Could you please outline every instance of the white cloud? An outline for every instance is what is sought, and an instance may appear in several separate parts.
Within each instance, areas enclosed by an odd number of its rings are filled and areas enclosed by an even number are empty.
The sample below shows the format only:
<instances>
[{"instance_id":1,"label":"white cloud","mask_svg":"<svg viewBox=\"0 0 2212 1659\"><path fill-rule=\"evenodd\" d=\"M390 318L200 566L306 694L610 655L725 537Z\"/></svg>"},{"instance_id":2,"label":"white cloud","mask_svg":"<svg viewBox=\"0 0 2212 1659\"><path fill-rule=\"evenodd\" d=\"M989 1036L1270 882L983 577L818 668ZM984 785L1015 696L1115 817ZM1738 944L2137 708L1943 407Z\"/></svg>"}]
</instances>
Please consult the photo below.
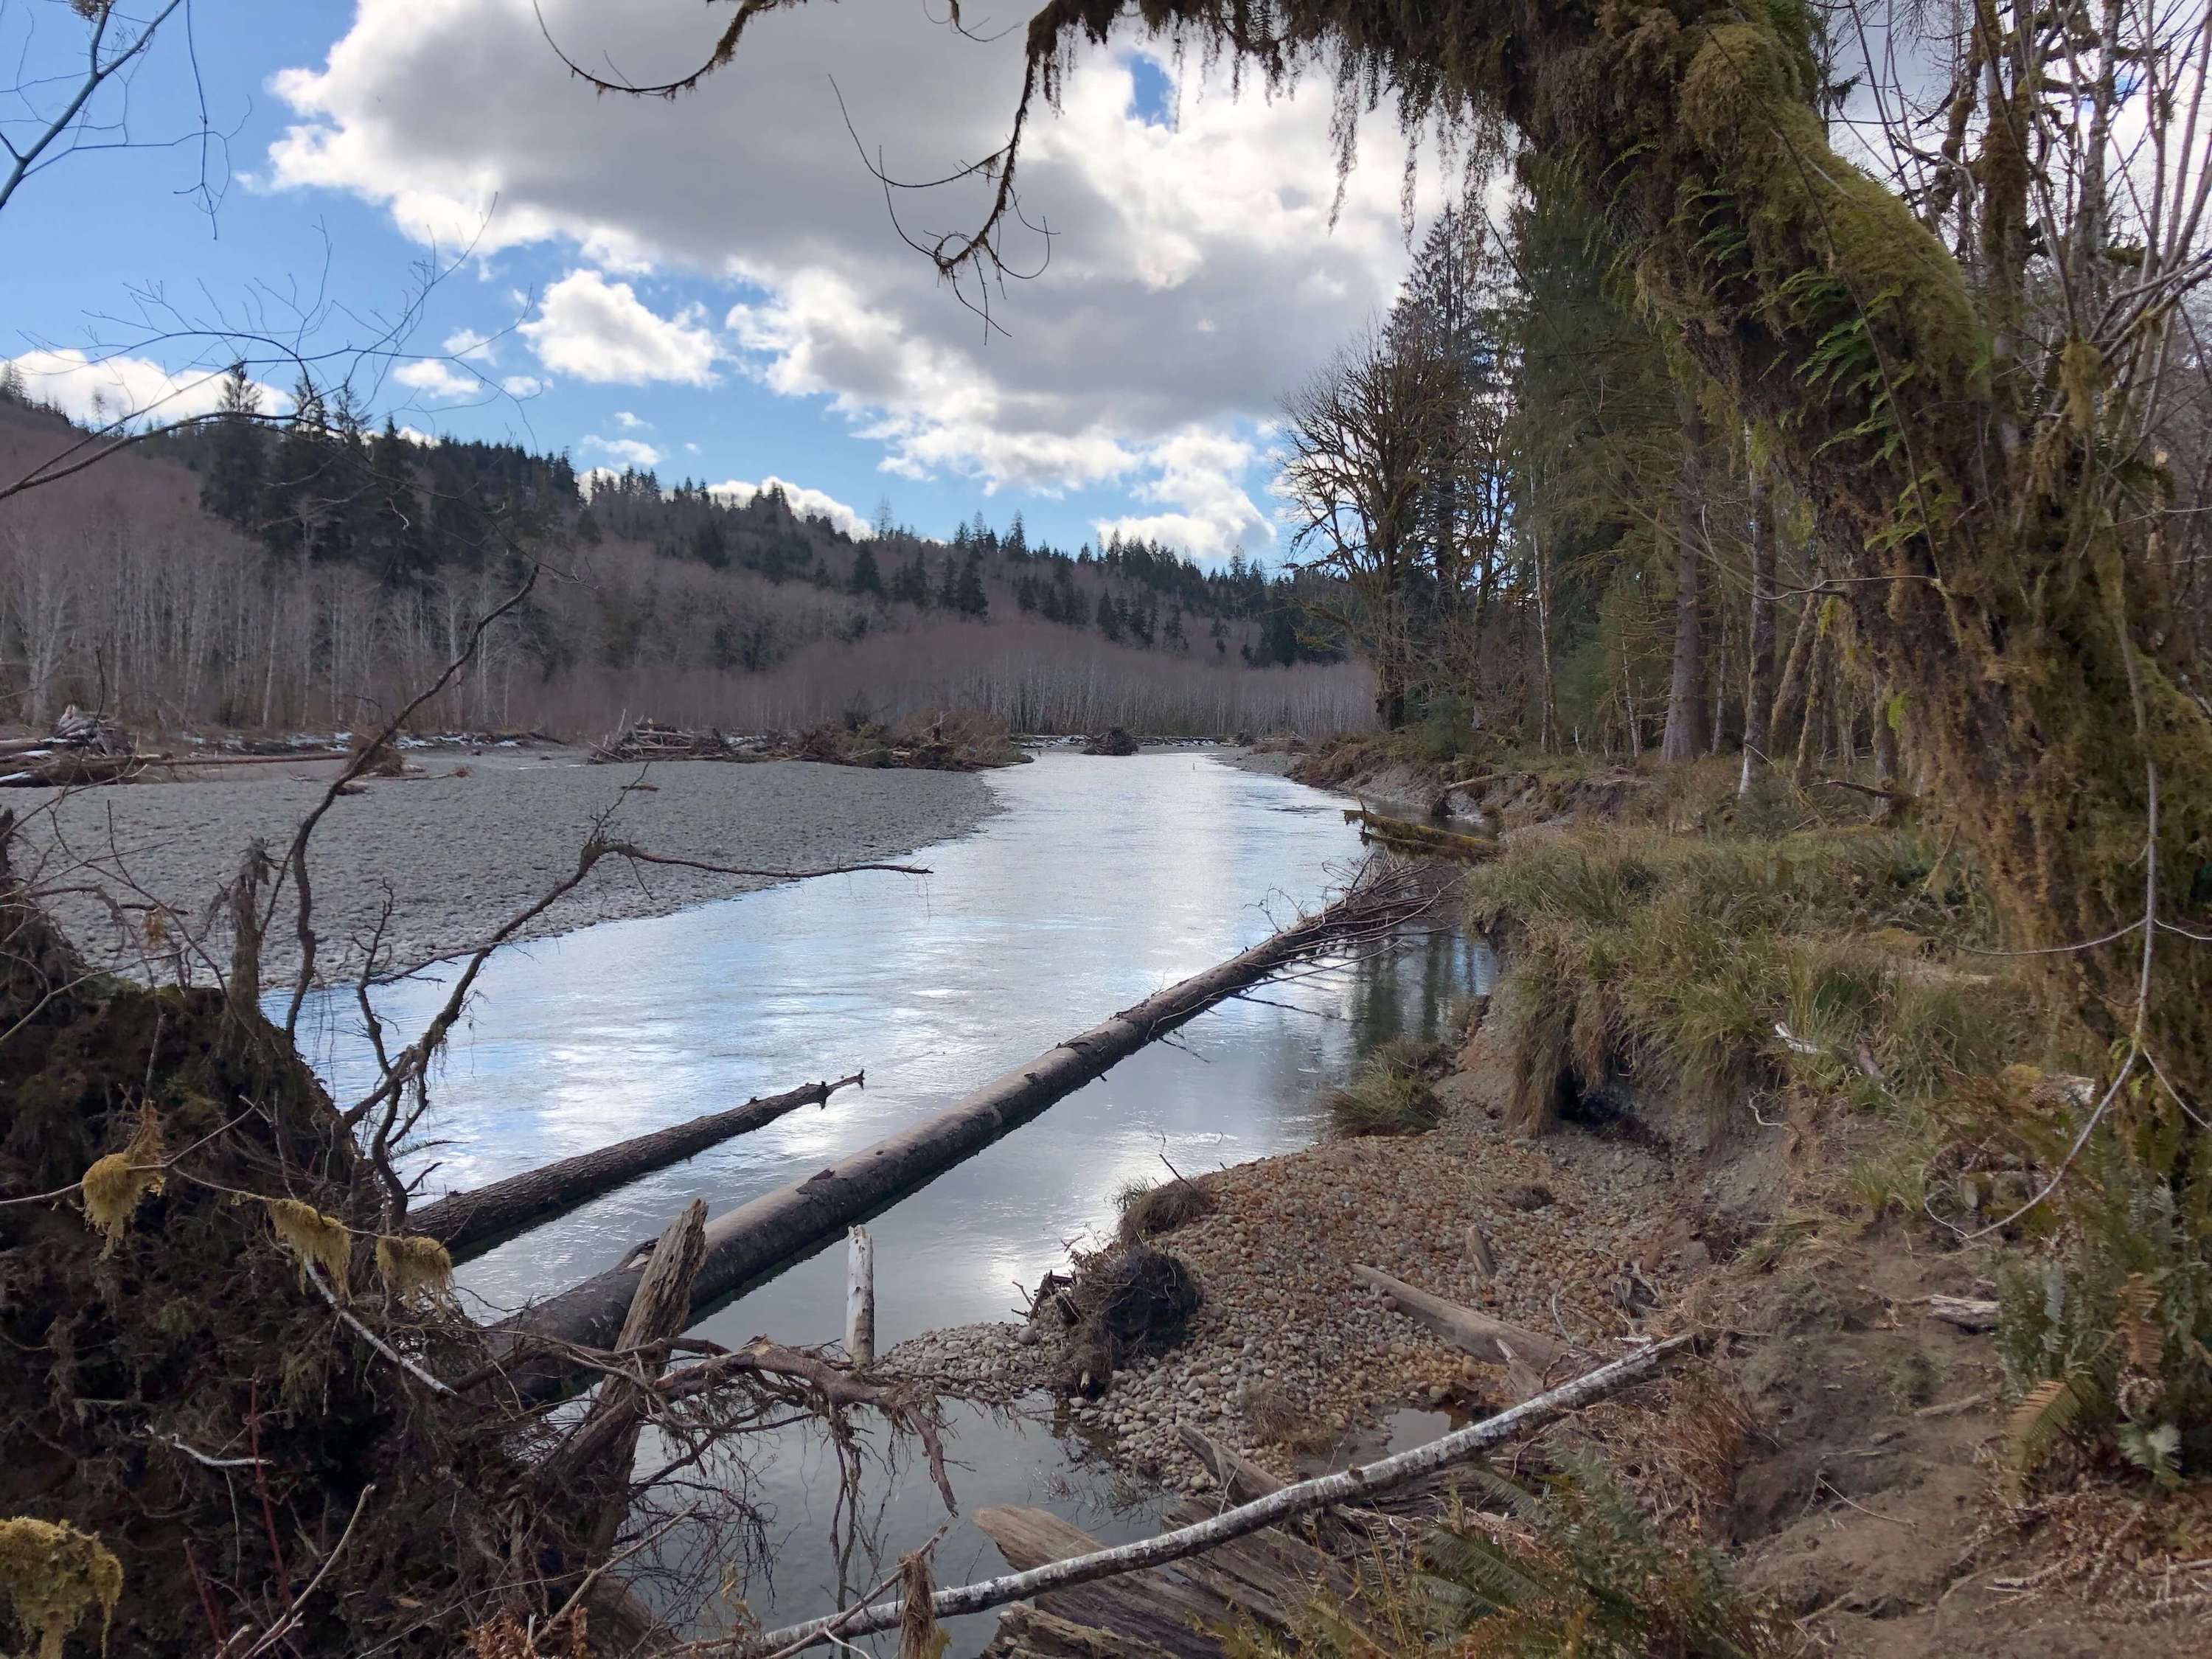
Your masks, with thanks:
<instances>
[{"instance_id":1,"label":"white cloud","mask_svg":"<svg viewBox=\"0 0 2212 1659\"><path fill-rule=\"evenodd\" d=\"M228 368L170 371L149 359L128 356L92 356L79 349L35 349L6 360L21 374L28 397L53 404L78 422L111 422L128 417L163 422L208 413L219 406ZM289 410L292 399L275 387L256 381L261 412L275 416Z\"/></svg>"},{"instance_id":2,"label":"white cloud","mask_svg":"<svg viewBox=\"0 0 2212 1659\"><path fill-rule=\"evenodd\" d=\"M434 447L444 441L441 436L409 425L400 424L396 428L400 436L416 444L428 447Z\"/></svg>"},{"instance_id":3,"label":"white cloud","mask_svg":"<svg viewBox=\"0 0 2212 1659\"><path fill-rule=\"evenodd\" d=\"M650 445L641 441L621 438L611 440L593 434L586 435L582 441L584 446L614 455L639 468L650 468L658 465L661 458L660 453Z\"/></svg>"},{"instance_id":4,"label":"white cloud","mask_svg":"<svg viewBox=\"0 0 2212 1659\"><path fill-rule=\"evenodd\" d=\"M904 176L939 176L1000 144L1021 77L1021 33L984 45L929 22L924 7L807 8L757 21L730 66L679 101L596 97L574 82L544 43L531 0L359 0L353 25L319 69L286 70L274 84L295 120L270 153L278 185L343 189L381 204L410 234L448 243L481 231L485 251L532 243L568 248L591 264L556 284L530 339L549 367L594 380L708 381L717 343L696 315L659 316L608 271L743 283L747 291L726 319L744 370L775 392L824 398L904 477L958 476L990 490L1120 488L1189 522L1193 546L1224 545L1259 522L1226 449L1202 465L1186 453L1197 433L1230 445L1389 299L1408 260L1398 220L1400 146L1388 111L1361 124L1367 164L1352 173L1334 229L1330 85L1322 75L1289 95L1230 97L1227 66L1187 60L1172 124L1138 118L1133 64L1140 52L1172 75L1170 56L1128 31L1113 49L1079 52L1060 110L1035 112L1022 173L1024 208L1055 232L1044 273L992 299L1006 335L992 337L897 239L823 83L832 68L867 144ZM695 64L714 30L689 7L608 9L586 0L543 0L546 27L580 61L617 48L623 71L642 80ZM971 226L988 187L902 203L908 222L934 230ZM1425 150L1417 206L1433 209L1440 173ZM1034 263L1042 246L1016 235L1009 256Z\"/></svg>"},{"instance_id":5,"label":"white cloud","mask_svg":"<svg viewBox=\"0 0 2212 1659\"><path fill-rule=\"evenodd\" d=\"M855 540L872 536L872 526L850 507L827 494L770 475L757 483L732 479L708 486L708 492L740 505L772 487L781 488L793 510L802 516L822 516Z\"/></svg>"},{"instance_id":6,"label":"white cloud","mask_svg":"<svg viewBox=\"0 0 2212 1659\"><path fill-rule=\"evenodd\" d=\"M614 416L617 424L626 430L650 430L653 424L629 410L617 410Z\"/></svg>"},{"instance_id":7,"label":"white cloud","mask_svg":"<svg viewBox=\"0 0 2212 1659\"><path fill-rule=\"evenodd\" d=\"M392 379L399 385L434 401L451 401L484 397L489 389L486 382L472 374L462 372L443 358L423 358L404 363L392 372Z\"/></svg>"},{"instance_id":8,"label":"white cloud","mask_svg":"<svg viewBox=\"0 0 2212 1659\"><path fill-rule=\"evenodd\" d=\"M580 269L562 278L546 291L536 318L519 326L545 367L592 382L635 384L662 380L696 385L712 385L718 344L695 307L667 319L654 313L627 283L610 282L598 271Z\"/></svg>"},{"instance_id":9,"label":"white cloud","mask_svg":"<svg viewBox=\"0 0 2212 1659\"><path fill-rule=\"evenodd\" d=\"M524 374L507 376L501 380L501 389L508 396L518 398L527 398L539 396L549 389L550 382L539 377Z\"/></svg>"},{"instance_id":10,"label":"white cloud","mask_svg":"<svg viewBox=\"0 0 2212 1659\"><path fill-rule=\"evenodd\" d=\"M1275 530L1240 482L1261 453L1252 444L1213 428L1192 425L1147 449L1142 461L1152 475L1135 483L1132 492L1139 501L1167 506L1171 511L1099 520L1094 525L1101 535L1117 531L1126 539L1133 537L1164 542L1201 557L1224 557L1252 533L1273 540Z\"/></svg>"},{"instance_id":11,"label":"white cloud","mask_svg":"<svg viewBox=\"0 0 2212 1659\"><path fill-rule=\"evenodd\" d=\"M495 353L489 337L471 330L463 329L449 334L442 343L447 355L486 363L495 362Z\"/></svg>"}]
</instances>

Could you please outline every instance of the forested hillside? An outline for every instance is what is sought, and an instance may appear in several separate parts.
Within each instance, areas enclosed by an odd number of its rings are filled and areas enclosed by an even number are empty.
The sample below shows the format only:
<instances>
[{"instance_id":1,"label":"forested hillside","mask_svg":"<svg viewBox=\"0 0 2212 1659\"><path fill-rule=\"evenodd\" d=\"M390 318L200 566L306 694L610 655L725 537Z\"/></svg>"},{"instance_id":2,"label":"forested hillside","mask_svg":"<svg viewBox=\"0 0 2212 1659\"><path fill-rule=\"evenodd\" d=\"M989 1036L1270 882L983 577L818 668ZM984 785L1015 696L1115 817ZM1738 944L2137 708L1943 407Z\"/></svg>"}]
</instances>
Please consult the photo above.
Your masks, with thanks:
<instances>
[{"instance_id":1,"label":"forested hillside","mask_svg":"<svg viewBox=\"0 0 2212 1659\"><path fill-rule=\"evenodd\" d=\"M429 714L452 726L544 728L588 736L629 714L741 729L803 726L857 707L884 714L950 701L981 705L1022 728L1085 730L1105 724L1209 732L1288 725L1331 730L1361 721L1370 695L1334 631L1306 617L1296 580L1237 559L1212 572L1159 545L1110 539L1070 553L1028 541L1018 514L1002 532L978 517L941 543L888 520L860 539L793 508L779 487L739 501L638 471L580 476L566 457L492 443L423 441L364 426L346 399L300 387L294 416L264 422L239 375L221 419L149 441L86 477L39 489L16 504L0 545L0 710L34 726L71 701L156 726L275 727L354 725L430 678L534 562L544 568L530 599L498 623L470 672ZM81 435L14 386L0 398L0 464L16 477Z\"/></svg>"}]
</instances>

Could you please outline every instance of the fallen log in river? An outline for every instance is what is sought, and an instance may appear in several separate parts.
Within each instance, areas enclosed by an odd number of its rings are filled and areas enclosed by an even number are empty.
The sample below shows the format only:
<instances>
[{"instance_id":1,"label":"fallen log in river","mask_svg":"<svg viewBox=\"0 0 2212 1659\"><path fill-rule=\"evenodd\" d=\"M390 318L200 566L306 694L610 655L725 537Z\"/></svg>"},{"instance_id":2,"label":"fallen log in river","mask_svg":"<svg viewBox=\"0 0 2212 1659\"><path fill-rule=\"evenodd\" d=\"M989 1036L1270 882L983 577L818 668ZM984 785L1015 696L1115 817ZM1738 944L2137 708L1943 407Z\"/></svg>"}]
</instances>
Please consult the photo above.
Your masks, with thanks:
<instances>
[{"instance_id":1,"label":"fallen log in river","mask_svg":"<svg viewBox=\"0 0 2212 1659\"><path fill-rule=\"evenodd\" d=\"M1435 888L1404 868L1370 869L1344 896L1314 915L1199 975L1180 981L1000 1076L912 1127L797 1182L760 1196L708 1223L705 1259L692 1284L693 1320L750 1288L994 1142L1135 1051L1297 959L1347 942L1376 938L1406 925L1433 902ZM605 1349L618 1334L636 1287L641 1261L616 1267L513 1317L495 1330L507 1339L508 1381L527 1401L552 1398L590 1375L561 1350L567 1346Z\"/></svg>"},{"instance_id":2,"label":"fallen log in river","mask_svg":"<svg viewBox=\"0 0 2212 1659\"><path fill-rule=\"evenodd\" d=\"M481 1255L507 1237L666 1165L677 1163L722 1141L767 1126L802 1105L825 1104L836 1090L866 1082L864 1073L832 1081L818 1082L684 1122L532 1170L471 1191L449 1194L409 1215L409 1231L438 1240L456 1264Z\"/></svg>"}]
</instances>

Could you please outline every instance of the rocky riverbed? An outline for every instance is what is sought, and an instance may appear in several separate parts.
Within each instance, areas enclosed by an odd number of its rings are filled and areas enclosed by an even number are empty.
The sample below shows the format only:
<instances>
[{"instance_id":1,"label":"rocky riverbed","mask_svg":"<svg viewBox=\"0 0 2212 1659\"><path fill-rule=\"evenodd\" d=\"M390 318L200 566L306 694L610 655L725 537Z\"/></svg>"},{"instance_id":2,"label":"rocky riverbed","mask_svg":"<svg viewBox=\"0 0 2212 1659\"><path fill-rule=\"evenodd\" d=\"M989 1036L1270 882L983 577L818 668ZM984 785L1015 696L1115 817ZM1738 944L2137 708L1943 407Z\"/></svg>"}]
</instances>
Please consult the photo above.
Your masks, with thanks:
<instances>
[{"instance_id":1,"label":"rocky riverbed","mask_svg":"<svg viewBox=\"0 0 2212 1659\"><path fill-rule=\"evenodd\" d=\"M1698 1190L1697 1175L1656 1138L1620 1139L1571 1129L1532 1143L1501 1130L1502 1068L1479 1032L1442 1088L1450 1109L1445 1124L1424 1136L1326 1141L1304 1151L1194 1176L1212 1201L1211 1212L1152 1239L1195 1273L1205 1298L1185 1340L1165 1354L1115 1372L1105 1393L1091 1400L1067 1391L1070 1359L1058 1319L973 1326L920 1336L887 1357L897 1370L1000 1403L1038 1392L1058 1400L1066 1426L1106 1444L1119 1467L1182 1491L1205 1492L1212 1484L1179 1433L1192 1425L1283 1475L1312 1469L1369 1445L1390 1413L1410 1406L1477 1416L1510 1402L1505 1375L1429 1335L1354 1278L1354 1265L1377 1267L1414 1285L1601 1353L1619 1352L1655 1303L1668 1302L1710 1255L1692 1230L1728 1212L1732 1194ZM1468 1261L1468 1229L1479 1225L1495 1255L1496 1275L1480 1274Z\"/></svg>"},{"instance_id":2,"label":"rocky riverbed","mask_svg":"<svg viewBox=\"0 0 2212 1659\"><path fill-rule=\"evenodd\" d=\"M358 793L335 800L315 832L310 857L323 972L347 977L380 928L380 963L388 971L466 951L568 875L595 826L657 854L773 871L902 859L915 849L970 830L995 809L989 784L978 775L778 763L585 766L574 750L508 746L492 753L429 755L422 775L363 779ZM69 793L15 791L4 803L26 820L15 865L39 889L58 890L52 907L79 944L101 964L167 978L180 965L203 981L229 960L227 932L212 902L257 836L281 854L301 817L323 797L333 765L305 762L239 769L208 781L149 782ZM606 860L578 889L532 920L517 937L542 938L612 918L654 915L763 887L773 880ZM264 983L278 983L295 970L298 955L289 904L264 948Z\"/></svg>"}]
</instances>

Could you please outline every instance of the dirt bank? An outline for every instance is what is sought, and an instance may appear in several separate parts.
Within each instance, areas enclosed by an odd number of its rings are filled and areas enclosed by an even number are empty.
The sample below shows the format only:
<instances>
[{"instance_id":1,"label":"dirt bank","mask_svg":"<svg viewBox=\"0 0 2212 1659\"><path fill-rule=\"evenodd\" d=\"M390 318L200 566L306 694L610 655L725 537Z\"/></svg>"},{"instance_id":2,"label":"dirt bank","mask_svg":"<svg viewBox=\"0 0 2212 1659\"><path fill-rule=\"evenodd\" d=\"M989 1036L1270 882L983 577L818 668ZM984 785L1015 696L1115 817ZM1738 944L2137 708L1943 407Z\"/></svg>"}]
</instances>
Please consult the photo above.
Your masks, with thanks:
<instances>
[{"instance_id":1,"label":"dirt bank","mask_svg":"<svg viewBox=\"0 0 2212 1659\"><path fill-rule=\"evenodd\" d=\"M421 755L426 775L362 781L361 793L337 800L316 832L311 860L325 971L341 975L353 969L389 898L382 958L400 967L465 951L573 871L580 846L605 817L613 834L659 854L770 870L892 860L972 829L994 810L990 785L977 775L774 763L744 766L682 762L644 767L582 766L573 751L517 748L477 756ZM157 955L189 933L207 932L227 962L222 927L208 915L210 902L257 836L280 850L324 791L329 764L241 769L210 781L142 783L54 797L45 792L17 791L1 803L27 817L40 888L95 885L124 902L152 900L167 908L153 947ZM659 915L769 884L765 879L606 862L579 889L531 922L521 937L543 937L612 918ZM76 939L103 964L128 967L147 958L145 910L122 912L127 932L97 894L62 894L52 907ZM265 947L266 982L278 983L297 963L288 911Z\"/></svg>"},{"instance_id":2,"label":"dirt bank","mask_svg":"<svg viewBox=\"0 0 2212 1659\"><path fill-rule=\"evenodd\" d=\"M1354 1279L1353 1265L1377 1267L1421 1288L1606 1357L1637 1336L1694 1332L1705 1354L1680 1376L1589 1411L1538 1443L1591 1446L1660 1516L1729 1552L1744 1587L1778 1607L1814 1650L1869 1656L2170 1652L2173 1632L2212 1607L2212 1560L2174 1539L2208 1536L2204 1500L2146 1504L2108 1488L2014 1506L2001 1500L1991 1462L2001 1436L2000 1376L1990 1336L1938 1317L1931 1297L1986 1297L1993 1258L1899 1218L1870 1226L1846 1193L1848 1170L1882 1131L1862 1115L1808 1097L1718 1148L1663 1121L1569 1126L1533 1140L1501 1127L1507 1069L1490 1036L1478 1030L1443 1086L1447 1121L1419 1137L1328 1141L1299 1152L1195 1176L1212 1210L1153 1239L1196 1273L1206 1299L1184 1343L1116 1374L1101 1398L1071 1397L1054 1321L938 1332L901 1346L891 1363L999 1401L1037 1389L1060 1400L1060 1427L1099 1444L1120 1468L1194 1494L1213 1486L1179 1437L1193 1425L1285 1477L1368 1458L1389 1437L1431 1438L1444 1417L1393 1420L1407 1407L1464 1419L1516 1399L1506 1373L1431 1338ZM1474 1270L1466 1239L1479 1224L1495 1255L1495 1277Z\"/></svg>"}]
</instances>

